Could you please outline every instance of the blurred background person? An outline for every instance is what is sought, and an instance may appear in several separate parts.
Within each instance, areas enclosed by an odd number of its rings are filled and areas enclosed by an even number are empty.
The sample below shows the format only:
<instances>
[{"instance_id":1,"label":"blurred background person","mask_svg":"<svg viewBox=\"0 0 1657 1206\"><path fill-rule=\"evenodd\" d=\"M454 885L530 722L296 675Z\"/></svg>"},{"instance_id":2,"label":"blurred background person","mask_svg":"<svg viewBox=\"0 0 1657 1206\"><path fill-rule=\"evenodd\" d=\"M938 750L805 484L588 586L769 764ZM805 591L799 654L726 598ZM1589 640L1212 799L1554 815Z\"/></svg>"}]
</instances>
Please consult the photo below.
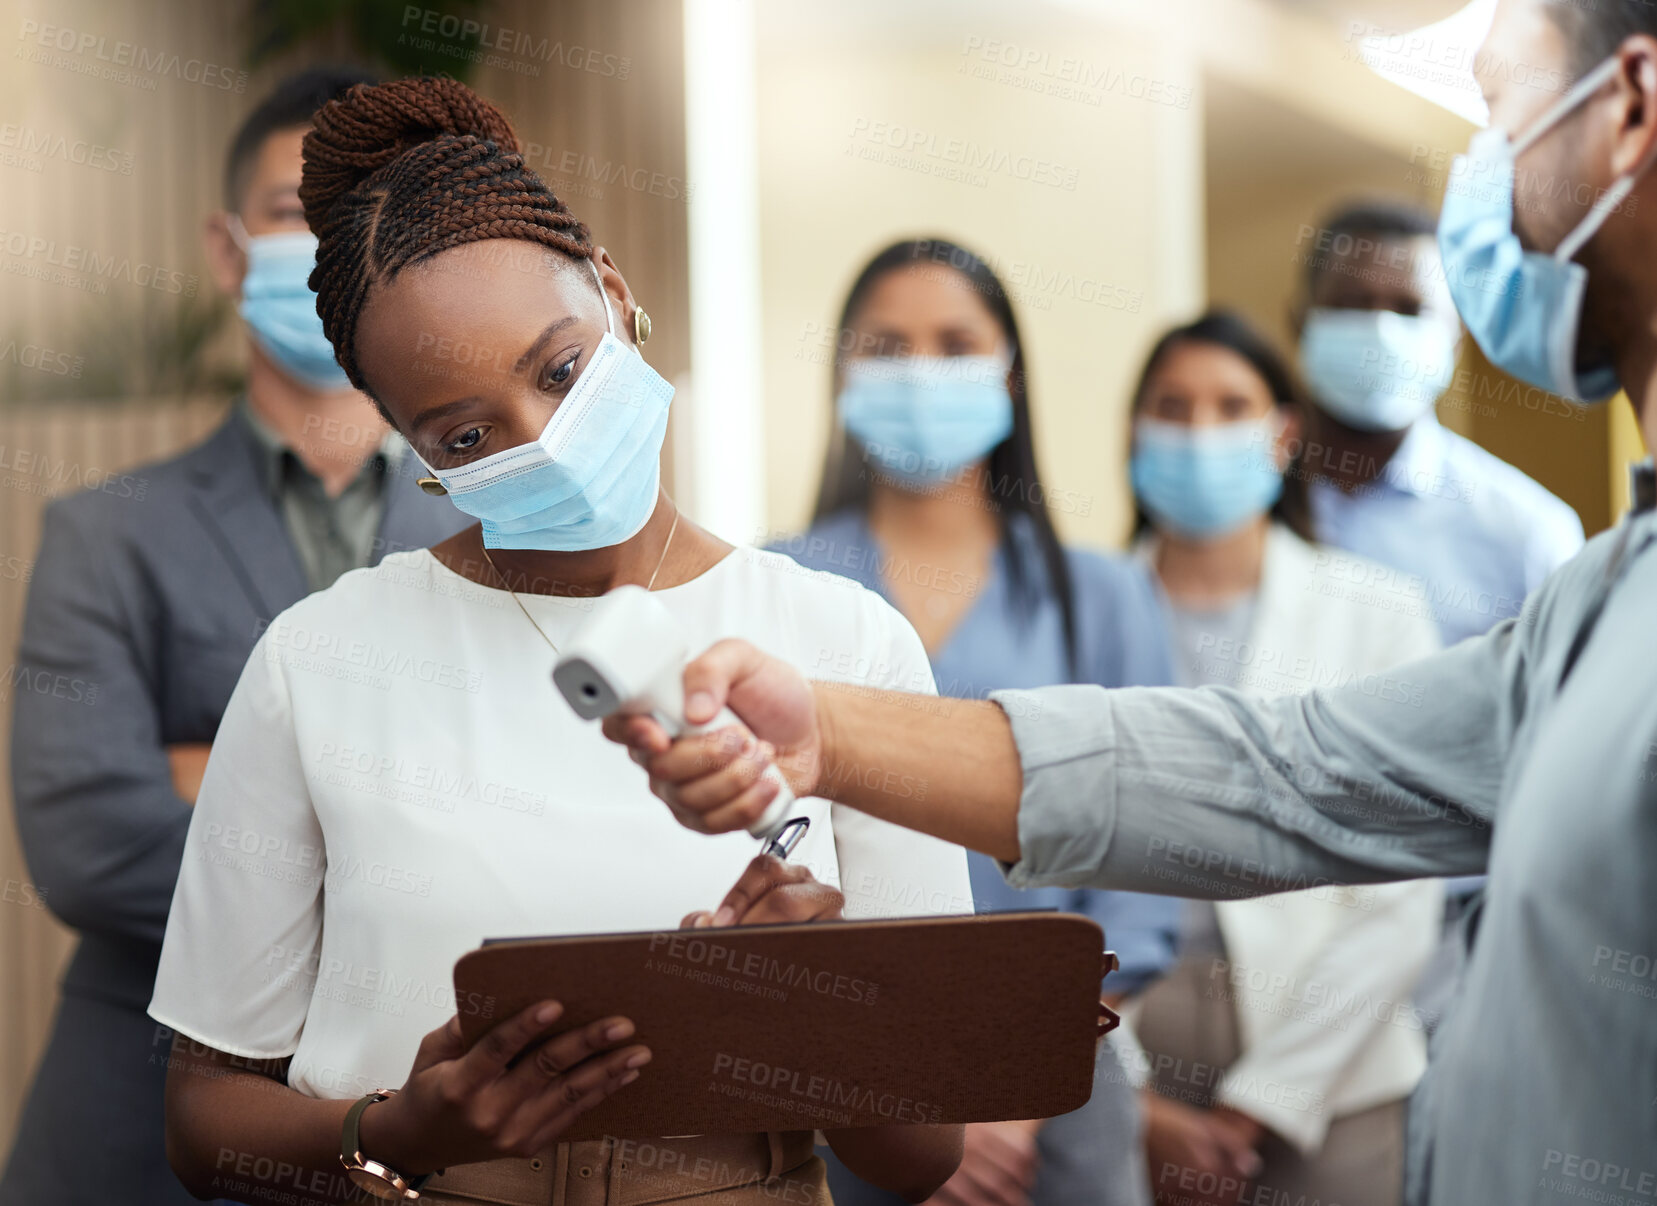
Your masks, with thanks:
<instances>
[{"instance_id":1,"label":"blurred background person","mask_svg":"<svg viewBox=\"0 0 1657 1206\"><path fill-rule=\"evenodd\" d=\"M1322 220L1319 231L1334 249L1308 259L1292 321L1299 340L1299 365L1314 405L1306 411L1301 471L1305 474L1313 529L1326 544L1354 552L1419 581L1413 588L1393 576L1391 590L1424 604L1448 646L1519 611L1523 599L1583 545L1583 525L1573 509L1516 468L1440 424L1433 408L1454 378L1461 329L1435 241L1436 215L1424 209L1385 200L1344 206Z\"/></svg>"},{"instance_id":2,"label":"blurred background person","mask_svg":"<svg viewBox=\"0 0 1657 1206\"><path fill-rule=\"evenodd\" d=\"M1300 368L1311 397L1301 458L1315 534L1325 543L1369 558L1396 573L1378 575L1367 594L1392 606L1424 611L1436 621L1445 646L1482 632L1518 610L1525 597L1584 544L1583 524L1573 509L1516 468L1438 422L1435 404L1454 380L1461 331L1436 240L1437 215L1420 207L1381 198L1345 204L1322 218L1319 235L1331 250L1308 259L1291 321L1299 339ZM1477 924L1477 901L1484 877L1447 879L1442 940L1417 988L1417 1001L1430 1032L1442 1022Z\"/></svg>"},{"instance_id":3,"label":"blurred background person","mask_svg":"<svg viewBox=\"0 0 1657 1206\"><path fill-rule=\"evenodd\" d=\"M206 443L141 471L149 486L141 500L92 489L54 502L46 511L39 559L31 583L18 662L28 672L97 684L97 707L86 708L66 693L19 692L14 713L11 764L17 821L29 867L56 915L79 933L79 946L64 976L53 1032L34 1079L0 1187L0 1201L92 1206L111 1199L147 1204L192 1202L168 1166L163 1138L162 1096L172 1035L145 1017L193 803L221 715L256 639L276 613L345 572L402 549L424 547L457 531L465 518L448 501L421 494L405 464L406 447L336 366L306 281L316 254L298 197L301 141L317 108L366 76L347 69L314 69L285 78L242 124L224 162L224 209L205 221L206 250L217 287L238 298L249 336L247 390Z\"/></svg>"},{"instance_id":4,"label":"blurred background person","mask_svg":"<svg viewBox=\"0 0 1657 1206\"><path fill-rule=\"evenodd\" d=\"M1396 1206L1401 1194L1405 1100L1425 1069L1425 1039L1409 995L1436 941L1442 902L1436 880L1351 889L1323 885L1257 899L1188 903L1178 964L1134 1003L1131 1016L1155 1074L1145 1098L1148 1167L1159 1202L1240 1202L1252 1186L1278 1200L1315 1200L1353 1206ZM1137 506L1138 556L1152 569L1168 614L1178 684L1295 693L1376 675L1377 689L1412 703L1407 669L1393 677L1392 668L1440 648L1429 618L1375 606L1347 592L1379 567L1311 542L1303 481L1290 464L1303 415L1287 365L1242 318L1221 310L1166 333L1152 348L1133 398L1131 476Z\"/></svg>"},{"instance_id":5,"label":"blurred background person","mask_svg":"<svg viewBox=\"0 0 1657 1206\"><path fill-rule=\"evenodd\" d=\"M1055 533L1048 508L1077 503L1078 493L1047 490L1037 471L1024 349L1007 291L983 257L944 239L924 238L899 242L878 253L859 273L841 309L832 378L837 424L825 461L813 523L805 533L774 545L806 565L846 575L886 597L912 622L927 649L940 695L981 699L990 689L1077 681L1112 686L1169 684L1168 638L1149 576L1129 559L1065 546ZM1102 1043L1093 1098L1081 1110L1050 1120L969 1125L962 1167L933 1201L953 1203L1132 1203L1146 1200L1134 1097L1111 1041ZM1169 964L1178 914L1176 901L1128 894L1010 888L987 856L968 854L976 910L1055 908L1098 919L1123 964L1103 985L1112 997L1141 988ZM841 1206L896 1201L833 1168L830 1182Z\"/></svg>"}]
</instances>

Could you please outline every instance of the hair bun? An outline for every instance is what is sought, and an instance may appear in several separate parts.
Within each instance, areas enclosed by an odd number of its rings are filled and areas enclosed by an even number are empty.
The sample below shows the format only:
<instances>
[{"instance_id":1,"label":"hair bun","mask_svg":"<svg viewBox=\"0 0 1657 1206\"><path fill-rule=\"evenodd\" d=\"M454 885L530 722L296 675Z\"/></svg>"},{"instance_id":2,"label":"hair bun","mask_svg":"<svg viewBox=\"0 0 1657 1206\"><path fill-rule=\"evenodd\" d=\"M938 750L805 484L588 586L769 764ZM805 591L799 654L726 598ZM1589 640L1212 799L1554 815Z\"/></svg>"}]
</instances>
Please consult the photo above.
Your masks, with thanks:
<instances>
[{"instance_id":1,"label":"hair bun","mask_svg":"<svg viewBox=\"0 0 1657 1206\"><path fill-rule=\"evenodd\" d=\"M515 132L504 114L465 85L446 77L414 77L373 85L355 85L341 98L328 102L315 115L314 124L303 140L303 171L300 197L309 227L319 232L332 205L344 194L413 147L447 136L491 141L507 153L521 150Z\"/></svg>"}]
</instances>

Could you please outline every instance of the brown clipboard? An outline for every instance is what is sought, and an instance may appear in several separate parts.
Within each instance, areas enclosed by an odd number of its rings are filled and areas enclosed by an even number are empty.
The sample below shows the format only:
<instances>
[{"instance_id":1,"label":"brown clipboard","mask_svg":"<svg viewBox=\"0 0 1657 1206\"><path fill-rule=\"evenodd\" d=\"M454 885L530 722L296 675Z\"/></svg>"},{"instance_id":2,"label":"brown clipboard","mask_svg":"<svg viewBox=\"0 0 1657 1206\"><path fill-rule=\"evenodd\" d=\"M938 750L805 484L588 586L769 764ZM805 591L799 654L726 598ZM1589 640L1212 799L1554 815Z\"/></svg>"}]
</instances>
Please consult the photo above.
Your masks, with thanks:
<instances>
[{"instance_id":1,"label":"brown clipboard","mask_svg":"<svg viewBox=\"0 0 1657 1206\"><path fill-rule=\"evenodd\" d=\"M613 1014L630 1017L654 1056L640 1078L583 1115L564 1139L649 1137L1037 1118L1063 1114L1084 1105L1092 1091L1097 1038L1107 1028L1099 998L1104 932L1088 918L1050 911L974 916L831 922L493 941L461 957L453 971L462 1032L468 1046L491 1027L543 998L564 1003L561 1031Z\"/></svg>"}]
</instances>

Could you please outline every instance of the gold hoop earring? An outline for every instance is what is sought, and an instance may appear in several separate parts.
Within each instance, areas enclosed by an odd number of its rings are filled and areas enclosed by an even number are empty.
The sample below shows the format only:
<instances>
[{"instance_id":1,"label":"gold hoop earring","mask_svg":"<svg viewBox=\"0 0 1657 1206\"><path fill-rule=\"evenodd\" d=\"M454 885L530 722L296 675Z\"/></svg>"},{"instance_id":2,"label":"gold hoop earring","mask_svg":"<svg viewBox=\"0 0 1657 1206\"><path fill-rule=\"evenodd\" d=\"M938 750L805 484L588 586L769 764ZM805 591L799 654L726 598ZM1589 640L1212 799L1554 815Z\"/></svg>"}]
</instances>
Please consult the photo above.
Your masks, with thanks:
<instances>
[{"instance_id":1,"label":"gold hoop earring","mask_svg":"<svg viewBox=\"0 0 1657 1206\"><path fill-rule=\"evenodd\" d=\"M437 477L425 476L417 479L417 486L429 495L440 496L448 494L446 488Z\"/></svg>"},{"instance_id":2,"label":"gold hoop earring","mask_svg":"<svg viewBox=\"0 0 1657 1206\"><path fill-rule=\"evenodd\" d=\"M649 339L651 332L651 321L647 313L640 307L636 306L633 318L633 323L635 342L641 345Z\"/></svg>"}]
</instances>

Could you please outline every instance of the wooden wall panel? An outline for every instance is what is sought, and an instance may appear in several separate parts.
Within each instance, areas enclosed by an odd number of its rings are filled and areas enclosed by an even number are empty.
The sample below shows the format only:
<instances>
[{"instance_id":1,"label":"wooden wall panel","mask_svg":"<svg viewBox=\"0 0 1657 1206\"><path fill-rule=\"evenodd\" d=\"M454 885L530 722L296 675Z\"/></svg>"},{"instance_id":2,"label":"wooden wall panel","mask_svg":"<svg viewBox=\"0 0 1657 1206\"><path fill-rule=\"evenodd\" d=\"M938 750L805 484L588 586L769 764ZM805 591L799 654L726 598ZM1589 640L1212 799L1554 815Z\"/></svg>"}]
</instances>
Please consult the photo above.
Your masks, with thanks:
<instances>
[{"instance_id":1,"label":"wooden wall panel","mask_svg":"<svg viewBox=\"0 0 1657 1206\"><path fill-rule=\"evenodd\" d=\"M222 419L226 402L221 398L146 401L114 406L65 404L0 410L0 463L16 467L0 472L0 641L6 674L0 681L0 728L9 734L13 698L19 687L13 673L28 580L38 549L42 511L52 497L167 456L198 441ZM10 807L9 741L0 744L0 784L4 784L5 816L0 831L0 1142L8 1150L23 1093L49 1030L59 972L73 945L73 935L39 904L19 846Z\"/></svg>"}]
</instances>

